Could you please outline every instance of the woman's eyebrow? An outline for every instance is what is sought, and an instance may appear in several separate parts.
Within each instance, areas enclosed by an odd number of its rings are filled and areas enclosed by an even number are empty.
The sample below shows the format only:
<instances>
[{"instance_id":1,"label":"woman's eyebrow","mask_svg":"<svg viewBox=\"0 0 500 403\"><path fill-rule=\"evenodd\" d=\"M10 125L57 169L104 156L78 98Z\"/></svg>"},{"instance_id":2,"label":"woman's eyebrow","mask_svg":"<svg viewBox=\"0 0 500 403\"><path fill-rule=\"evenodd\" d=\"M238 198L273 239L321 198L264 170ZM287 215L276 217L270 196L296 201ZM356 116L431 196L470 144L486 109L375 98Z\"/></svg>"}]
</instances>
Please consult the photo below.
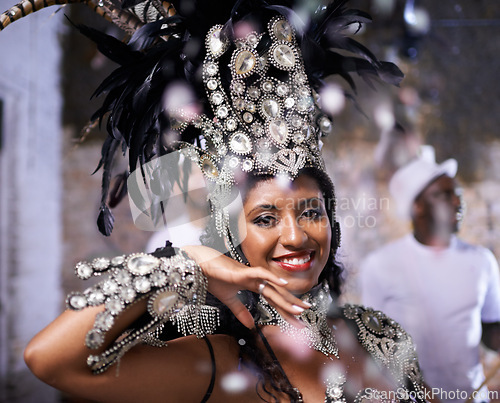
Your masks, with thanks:
<instances>
[{"instance_id":1,"label":"woman's eyebrow","mask_svg":"<svg viewBox=\"0 0 500 403\"><path fill-rule=\"evenodd\" d=\"M260 204L251 209L246 215L248 216L252 214L254 211L259 210L277 210L278 208L278 207L272 204Z\"/></svg>"}]
</instances>

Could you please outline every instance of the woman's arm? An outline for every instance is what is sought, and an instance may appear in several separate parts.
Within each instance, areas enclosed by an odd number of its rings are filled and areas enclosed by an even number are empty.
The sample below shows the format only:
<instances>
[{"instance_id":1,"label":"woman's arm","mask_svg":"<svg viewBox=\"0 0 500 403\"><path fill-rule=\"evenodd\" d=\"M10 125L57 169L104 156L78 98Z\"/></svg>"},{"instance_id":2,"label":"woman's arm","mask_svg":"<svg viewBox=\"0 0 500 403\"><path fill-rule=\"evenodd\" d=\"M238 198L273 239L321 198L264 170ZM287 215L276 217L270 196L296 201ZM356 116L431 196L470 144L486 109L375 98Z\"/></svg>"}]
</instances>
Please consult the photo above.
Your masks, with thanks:
<instances>
[{"instance_id":1,"label":"woman's arm","mask_svg":"<svg viewBox=\"0 0 500 403\"><path fill-rule=\"evenodd\" d=\"M66 311L46 328L36 335L26 348L25 355L26 362L35 375L48 384L72 394L99 401L156 401L166 394L175 400L175 396L182 397L183 401L189 401L188 395L192 395L194 401L200 400L208 385L211 374L205 370L211 365L199 365L205 362L210 363L210 356L205 343L193 336L184 337L170 342L167 348L158 348L140 344L133 348L122 357L118 367L112 367L103 374L93 375L86 363L89 353L97 355L103 351L146 310L147 300L144 299L132 305L117 316L111 329L105 333L105 341L98 350L90 350L85 345L86 333L93 328L96 315L104 310L103 306L86 308L80 311ZM249 268L209 248L199 246L188 249L189 254L198 262L208 280L208 290L226 304L245 325L251 328L254 324L250 314L237 298L237 292L241 289L257 290L262 281L268 281L264 295L281 311L291 316L306 305L286 290L282 281L264 269ZM237 356L237 350L228 348L227 353Z\"/></svg>"}]
</instances>

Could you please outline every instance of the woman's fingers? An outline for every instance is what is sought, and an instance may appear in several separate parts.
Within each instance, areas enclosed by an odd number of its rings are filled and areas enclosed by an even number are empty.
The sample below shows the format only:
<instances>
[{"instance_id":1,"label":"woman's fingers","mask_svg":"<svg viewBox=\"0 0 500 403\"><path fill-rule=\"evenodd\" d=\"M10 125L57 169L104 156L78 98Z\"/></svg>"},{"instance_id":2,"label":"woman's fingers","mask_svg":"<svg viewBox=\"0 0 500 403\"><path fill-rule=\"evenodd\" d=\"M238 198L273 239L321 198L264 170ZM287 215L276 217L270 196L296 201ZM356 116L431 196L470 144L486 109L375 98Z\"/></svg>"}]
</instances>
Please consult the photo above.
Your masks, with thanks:
<instances>
[{"instance_id":1,"label":"woman's fingers","mask_svg":"<svg viewBox=\"0 0 500 403\"><path fill-rule=\"evenodd\" d=\"M252 330L255 326L254 320L252 316L246 307L237 297L233 299L225 302L226 305L243 325Z\"/></svg>"}]
</instances>

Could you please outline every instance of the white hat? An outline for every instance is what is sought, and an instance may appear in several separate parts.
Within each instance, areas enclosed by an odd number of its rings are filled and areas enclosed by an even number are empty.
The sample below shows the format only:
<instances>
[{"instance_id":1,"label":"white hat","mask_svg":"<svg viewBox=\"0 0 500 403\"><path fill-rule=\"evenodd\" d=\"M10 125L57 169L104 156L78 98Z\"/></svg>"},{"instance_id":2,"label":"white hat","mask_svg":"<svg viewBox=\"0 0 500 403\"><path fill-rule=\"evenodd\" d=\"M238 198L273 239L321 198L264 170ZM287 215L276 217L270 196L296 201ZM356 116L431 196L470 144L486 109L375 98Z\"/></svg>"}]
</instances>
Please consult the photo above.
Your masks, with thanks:
<instances>
[{"instance_id":1,"label":"white hat","mask_svg":"<svg viewBox=\"0 0 500 403\"><path fill-rule=\"evenodd\" d=\"M398 214L403 218L409 219L411 216L411 211L413 203L418 195L435 179L442 175L446 175L450 177L455 177L457 170L457 161L454 159L449 159L440 164L435 163L434 147L426 145L421 147L419 156L415 159L395 172L389 183L389 191L396 202Z\"/></svg>"}]
</instances>

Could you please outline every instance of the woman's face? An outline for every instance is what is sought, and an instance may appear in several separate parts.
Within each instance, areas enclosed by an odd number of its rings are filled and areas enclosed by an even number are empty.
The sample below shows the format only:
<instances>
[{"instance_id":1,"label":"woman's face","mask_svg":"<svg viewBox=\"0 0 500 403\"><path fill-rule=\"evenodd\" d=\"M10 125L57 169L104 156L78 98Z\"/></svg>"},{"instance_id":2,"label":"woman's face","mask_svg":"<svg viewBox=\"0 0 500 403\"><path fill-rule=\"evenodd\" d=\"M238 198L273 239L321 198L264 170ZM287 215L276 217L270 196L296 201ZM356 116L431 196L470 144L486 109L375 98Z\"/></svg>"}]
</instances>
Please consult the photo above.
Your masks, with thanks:
<instances>
[{"instance_id":1,"label":"woman's face","mask_svg":"<svg viewBox=\"0 0 500 403\"><path fill-rule=\"evenodd\" d=\"M239 219L239 234L246 234L241 247L251 266L262 266L289 282L287 288L297 294L305 293L318 283L318 278L328 259L331 243L331 227L322 193L315 179L306 175L301 176L284 188L276 178L260 181L248 192L244 205L244 210Z\"/></svg>"}]
</instances>

